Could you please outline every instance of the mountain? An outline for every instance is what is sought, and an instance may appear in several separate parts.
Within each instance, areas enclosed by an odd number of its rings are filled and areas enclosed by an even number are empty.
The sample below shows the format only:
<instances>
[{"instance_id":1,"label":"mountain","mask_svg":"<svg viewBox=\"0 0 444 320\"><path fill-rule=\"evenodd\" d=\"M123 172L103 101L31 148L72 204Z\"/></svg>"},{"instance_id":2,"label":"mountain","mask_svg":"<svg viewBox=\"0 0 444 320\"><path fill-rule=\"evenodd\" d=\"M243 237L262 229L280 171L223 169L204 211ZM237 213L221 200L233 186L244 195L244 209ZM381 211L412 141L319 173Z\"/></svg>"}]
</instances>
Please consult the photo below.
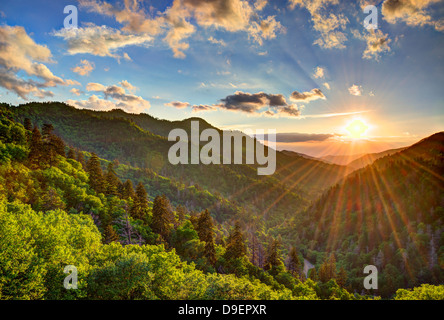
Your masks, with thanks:
<instances>
[{"instance_id":1,"label":"mountain","mask_svg":"<svg viewBox=\"0 0 444 320\"><path fill-rule=\"evenodd\" d=\"M373 163L376 160L385 156L391 155L395 153L399 152L405 149L406 148L398 148L396 149L392 149L377 153L373 153L364 155L348 163L347 166L353 169L354 170L362 168L368 165Z\"/></svg>"},{"instance_id":2,"label":"mountain","mask_svg":"<svg viewBox=\"0 0 444 320\"><path fill-rule=\"evenodd\" d=\"M366 154L357 154L353 155L329 155L321 157L319 158L328 163L342 165L346 166L347 165L351 162L359 158L364 156Z\"/></svg>"},{"instance_id":3,"label":"mountain","mask_svg":"<svg viewBox=\"0 0 444 320\"><path fill-rule=\"evenodd\" d=\"M379 272L379 294L388 298L398 287L411 287L421 283L432 283L439 284L444 282L444 230L443 226L444 212L444 132L439 132L405 149L378 159L371 164L354 172L329 189L302 214L296 217L279 231L296 246L302 250L307 258L319 266L326 256L333 253L338 264L343 266L348 272L351 287L357 290L362 289L363 267L367 264L375 265Z\"/></svg>"},{"instance_id":4,"label":"mountain","mask_svg":"<svg viewBox=\"0 0 444 320\"><path fill-rule=\"evenodd\" d=\"M15 107L8 107L13 113L16 120L23 123L25 118L29 118L34 124L41 126L45 123L52 123L56 133L70 146L94 153L107 160L117 160L123 164L149 170L178 183L203 189L226 198L257 214L277 216L276 224L289 214L299 211L326 188L334 184L348 172L346 167L329 164L300 156L289 156L280 152L276 153L277 164L275 173L270 176L258 176L256 166L243 164L239 165L171 165L168 160L168 151L174 142L167 141L167 134L173 129L180 128L190 133L190 121L199 121L199 131L209 128L221 131L199 118L192 118L181 121L172 121L160 120L146 114L129 114L119 110L105 112L77 109L62 103L31 103ZM175 196L171 195L171 200L175 202Z\"/></svg>"}]
</instances>

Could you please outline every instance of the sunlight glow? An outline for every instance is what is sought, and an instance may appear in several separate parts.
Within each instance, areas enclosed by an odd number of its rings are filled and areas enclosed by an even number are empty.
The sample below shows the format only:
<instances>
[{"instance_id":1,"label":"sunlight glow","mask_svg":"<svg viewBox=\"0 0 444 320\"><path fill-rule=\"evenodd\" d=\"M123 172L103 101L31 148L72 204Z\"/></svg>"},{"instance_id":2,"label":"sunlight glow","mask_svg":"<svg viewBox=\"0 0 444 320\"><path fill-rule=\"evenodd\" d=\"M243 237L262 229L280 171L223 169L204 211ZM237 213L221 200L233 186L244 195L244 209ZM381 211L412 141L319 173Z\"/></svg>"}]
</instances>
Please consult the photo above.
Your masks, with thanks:
<instances>
[{"instance_id":1,"label":"sunlight glow","mask_svg":"<svg viewBox=\"0 0 444 320\"><path fill-rule=\"evenodd\" d=\"M358 139L363 138L369 127L365 122L364 120L360 119L353 119L345 128L348 132L350 137L356 139Z\"/></svg>"}]
</instances>

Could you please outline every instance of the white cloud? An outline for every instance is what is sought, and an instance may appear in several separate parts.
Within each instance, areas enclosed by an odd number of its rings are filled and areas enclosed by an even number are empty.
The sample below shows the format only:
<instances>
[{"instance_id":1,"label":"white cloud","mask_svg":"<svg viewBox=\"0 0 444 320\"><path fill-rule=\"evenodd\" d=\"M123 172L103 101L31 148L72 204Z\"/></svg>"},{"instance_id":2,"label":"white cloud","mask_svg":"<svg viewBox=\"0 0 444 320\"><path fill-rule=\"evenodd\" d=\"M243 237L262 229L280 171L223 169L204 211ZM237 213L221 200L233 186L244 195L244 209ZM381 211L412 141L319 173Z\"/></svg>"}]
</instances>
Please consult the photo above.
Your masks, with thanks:
<instances>
[{"instance_id":1,"label":"white cloud","mask_svg":"<svg viewBox=\"0 0 444 320\"><path fill-rule=\"evenodd\" d=\"M87 53L93 55L105 57L106 56L113 57L117 59L122 57L116 53L120 49L129 46L147 46L151 43L153 39L151 36L144 34L139 35L127 34L115 29L105 26L101 26L89 25L89 26L81 28L62 29L53 33L56 36L62 38L67 41L68 51L69 54L83 54ZM123 57L127 59L129 56L124 53Z\"/></svg>"},{"instance_id":2,"label":"white cloud","mask_svg":"<svg viewBox=\"0 0 444 320\"><path fill-rule=\"evenodd\" d=\"M399 21L405 22L408 26L424 26L428 25L434 27L438 31L444 31L444 19L434 19L431 15L429 11L430 6L441 1L442 0L405 0L401 1L397 0L385 0L382 6L382 13L386 21L393 24Z\"/></svg>"},{"instance_id":3,"label":"white cloud","mask_svg":"<svg viewBox=\"0 0 444 320\"><path fill-rule=\"evenodd\" d=\"M189 47L188 38L196 32L197 26L214 29L222 29L229 32L245 32L253 39L260 44L266 39L273 39L278 31L282 30L280 23L276 21L274 16L260 17L259 13L263 10L267 2L264 0L260 0L252 4L244 0L174 0L165 11L154 14L145 11L139 4L140 0L124 1L123 5L119 4L112 4L104 1L92 0L80 0L80 5L92 12L112 17L119 23L123 25L122 31L129 35L144 35L152 38L164 35L163 39L173 51L175 58L185 58L185 52Z\"/></svg>"},{"instance_id":4,"label":"white cloud","mask_svg":"<svg viewBox=\"0 0 444 320\"><path fill-rule=\"evenodd\" d=\"M49 87L53 87L57 85L76 85L80 83L69 79L65 80L53 74L51 70L43 63L52 63L52 56L51 52L46 46L35 43L33 39L28 35L23 27L19 26L10 26L4 25L0 27L0 85L9 90L13 91L23 99L27 99L28 95L31 94L39 98L41 98L54 95L51 91L46 91L42 88ZM23 79L17 75L19 71L24 71L28 76L36 78ZM44 82L39 82L35 80L36 79Z\"/></svg>"},{"instance_id":5,"label":"white cloud","mask_svg":"<svg viewBox=\"0 0 444 320\"><path fill-rule=\"evenodd\" d=\"M95 67L94 63L89 61L85 59L80 61L80 65L78 65L71 70L76 73L77 73L82 76L87 76L93 71Z\"/></svg>"},{"instance_id":6,"label":"white cloud","mask_svg":"<svg viewBox=\"0 0 444 320\"><path fill-rule=\"evenodd\" d=\"M321 79L325 77L325 68L323 68L319 66L317 68L316 66L313 76L314 78Z\"/></svg>"},{"instance_id":7,"label":"white cloud","mask_svg":"<svg viewBox=\"0 0 444 320\"><path fill-rule=\"evenodd\" d=\"M362 86L359 86L354 84L349 88L348 89L349 93L352 95L357 96L361 96L362 94Z\"/></svg>"},{"instance_id":8,"label":"white cloud","mask_svg":"<svg viewBox=\"0 0 444 320\"><path fill-rule=\"evenodd\" d=\"M150 102L142 98L142 97L127 93L126 90L134 90L137 88L124 79L119 83L122 87L115 85L105 86L99 83L88 83L86 87L87 91L100 93L104 95L105 99L102 99L96 95L92 95L86 100L67 100L67 103L78 108L84 108L98 110L109 110L119 108L131 113L138 113L146 111L150 108Z\"/></svg>"},{"instance_id":9,"label":"white cloud","mask_svg":"<svg viewBox=\"0 0 444 320\"><path fill-rule=\"evenodd\" d=\"M340 2L337 0L314 0L310 1L300 0L290 0L290 9L294 9L297 6L307 9L311 16L314 30L319 31L320 37L313 42L321 47L329 49L334 48L342 49L345 48L344 42L348 41L344 31L349 21L344 14L332 14L328 7L332 5L336 5Z\"/></svg>"}]
</instances>

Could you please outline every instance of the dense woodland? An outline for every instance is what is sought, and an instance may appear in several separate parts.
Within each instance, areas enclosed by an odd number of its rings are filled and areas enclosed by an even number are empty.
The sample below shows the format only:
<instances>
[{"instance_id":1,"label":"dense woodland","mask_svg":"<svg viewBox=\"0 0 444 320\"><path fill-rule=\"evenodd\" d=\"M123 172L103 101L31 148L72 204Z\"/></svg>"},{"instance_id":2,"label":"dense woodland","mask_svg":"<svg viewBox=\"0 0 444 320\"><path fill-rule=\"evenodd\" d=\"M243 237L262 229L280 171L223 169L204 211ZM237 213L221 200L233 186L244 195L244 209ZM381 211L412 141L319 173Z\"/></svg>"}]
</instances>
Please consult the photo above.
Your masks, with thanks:
<instances>
[{"instance_id":1,"label":"dense woodland","mask_svg":"<svg viewBox=\"0 0 444 320\"><path fill-rule=\"evenodd\" d=\"M0 105L0 299L376 299L383 298L406 299L444 299L443 273L444 259L443 217L444 209L444 142L443 133L437 134L399 153L379 159L375 163L347 176L348 168L299 157L293 157L278 153L278 170L272 177L258 177L254 167L246 165L206 165L173 166L168 164L166 153L170 144L165 137L171 126L177 125L145 115L129 115L121 111L105 113L75 109L60 103L32 104L16 107ZM379 291L362 291L363 266L373 264L381 269ZM79 272L79 290L66 290L62 285L65 265L75 265ZM316 265L305 277L304 258ZM185 120L181 125L185 128L190 125Z\"/></svg>"}]
</instances>

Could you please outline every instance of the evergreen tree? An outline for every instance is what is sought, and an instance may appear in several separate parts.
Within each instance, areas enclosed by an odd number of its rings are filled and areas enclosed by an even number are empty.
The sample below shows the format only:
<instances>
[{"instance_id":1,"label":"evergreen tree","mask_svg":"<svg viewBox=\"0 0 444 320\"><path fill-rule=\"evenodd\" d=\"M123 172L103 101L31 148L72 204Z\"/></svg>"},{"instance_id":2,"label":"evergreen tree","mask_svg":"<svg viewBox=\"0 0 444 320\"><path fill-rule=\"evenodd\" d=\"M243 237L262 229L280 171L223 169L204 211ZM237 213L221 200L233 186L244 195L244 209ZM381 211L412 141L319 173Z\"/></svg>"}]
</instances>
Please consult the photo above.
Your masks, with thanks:
<instances>
[{"instance_id":1,"label":"evergreen tree","mask_svg":"<svg viewBox=\"0 0 444 320\"><path fill-rule=\"evenodd\" d=\"M71 148L69 148L68 152L66 157L69 159L73 159L74 160L76 159L74 150Z\"/></svg>"},{"instance_id":2,"label":"evergreen tree","mask_svg":"<svg viewBox=\"0 0 444 320\"><path fill-rule=\"evenodd\" d=\"M280 251L280 241L277 239L273 239L268 247L268 250L267 255L265 261L264 269L267 270L271 270L273 267L278 266L282 264L279 251Z\"/></svg>"},{"instance_id":3,"label":"evergreen tree","mask_svg":"<svg viewBox=\"0 0 444 320\"><path fill-rule=\"evenodd\" d=\"M216 255L214 241L213 221L209 211L205 209L200 215L198 219L197 226L197 230L199 238L201 241L205 242L205 255L210 263L210 264L214 266L216 262Z\"/></svg>"},{"instance_id":4,"label":"evergreen tree","mask_svg":"<svg viewBox=\"0 0 444 320\"><path fill-rule=\"evenodd\" d=\"M143 220L146 216L148 213L149 208L148 207L148 202L147 193L143 184L140 182L137 186L134 201L132 206L130 210L130 215L135 219L139 219Z\"/></svg>"},{"instance_id":5,"label":"evergreen tree","mask_svg":"<svg viewBox=\"0 0 444 320\"><path fill-rule=\"evenodd\" d=\"M325 283L332 279L336 279L336 260L334 254L332 253L329 258L324 261L319 270L319 279L320 281Z\"/></svg>"},{"instance_id":6,"label":"evergreen tree","mask_svg":"<svg viewBox=\"0 0 444 320\"><path fill-rule=\"evenodd\" d=\"M121 195L122 199L128 200L129 198L134 199L135 199L135 192L134 190L132 181L128 179L121 187Z\"/></svg>"},{"instance_id":7,"label":"evergreen tree","mask_svg":"<svg viewBox=\"0 0 444 320\"><path fill-rule=\"evenodd\" d=\"M164 196L156 196L153 202L153 206L152 227L153 231L161 235L165 238L169 233L170 228L168 216L168 210L166 201Z\"/></svg>"},{"instance_id":8,"label":"evergreen tree","mask_svg":"<svg viewBox=\"0 0 444 320\"><path fill-rule=\"evenodd\" d=\"M35 126L32 132L32 136L30 146L30 151L28 155L28 157L31 167L40 167L40 162L42 158L43 154L43 146L42 137L40 132L38 128Z\"/></svg>"},{"instance_id":9,"label":"evergreen tree","mask_svg":"<svg viewBox=\"0 0 444 320\"><path fill-rule=\"evenodd\" d=\"M345 288L347 280L347 274L344 268L342 267L341 267L337 276L337 283L340 287Z\"/></svg>"},{"instance_id":10,"label":"evergreen tree","mask_svg":"<svg viewBox=\"0 0 444 320\"><path fill-rule=\"evenodd\" d=\"M170 227L169 214L167 206L166 198L163 196L158 196L154 199L153 206L152 221L151 226L152 230L156 233L160 234L165 240L168 239L170 232Z\"/></svg>"},{"instance_id":11,"label":"evergreen tree","mask_svg":"<svg viewBox=\"0 0 444 320\"><path fill-rule=\"evenodd\" d=\"M107 170L105 177L106 183L106 194L109 195L117 195L119 186L121 183L114 170L114 166L112 162L111 161L108 165Z\"/></svg>"},{"instance_id":12,"label":"evergreen tree","mask_svg":"<svg viewBox=\"0 0 444 320\"><path fill-rule=\"evenodd\" d=\"M176 211L178 218L179 222L180 222L184 221L187 213L187 209L183 205L179 205L176 207Z\"/></svg>"},{"instance_id":13,"label":"evergreen tree","mask_svg":"<svg viewBox=\"0 0 444 320\"><path fill-rule=\"evenodd\" d=\"M290 250L288 257L288 266L287 268L290 273L294 276L296 276L300 274L300 269L301 265L298 254L294 246Z\"/></svg>"},{"instance_id":14,"label":"evergreen tree","mask_svg":"<svg viewBox=\"0 0 444 320\"><path fill-rule=\"evenodd\" d=\"M106 244L113 242L117 242L119 241L119 237L118 235L112 226L113 225L108 224L104 229L104 235L103 233L104 240L102 241Z\"/></svg>"},{"instance_id":15,"label":"evergreen tree","mask_svg":"<svg viewBox=\"0 0 444 320\"><path fill-rule=\"evenodd\" d=\"M94 153L93 152L87 163L86 167L87 171L89 174L89 184L93 190L94 190L98 193L104 193L105 189L105 186L103 174L101 167L100 160L96 154Z\"/></svg>"},{"instance_id":16,"label":"evergreen tree","mask_svg":"<svg viewBox=\"0 0 444 320\"><path fill-rule=\"evenodd\" d=\"M33 127L32 129L32 124L30 119L29 118L25 118L24 121L24 128L29 131L32 131Z\"/></svg>"},{"instance_id":17,"label":"evergreen tree","mask_svg":"<svg viewBox=\"0 0 444 320\"><path fill-rule=\"evenodd\" d=\"M311 269L310 269L308 273L308 277L315 282L317 282L319 279L317 272L315 267Z\"/></svg>"},{"instance_id":18,"label":"evergreen tree","mask_svg":"<svg viewBox=\"0 0 444 320\"><path fill-rule=\"evenodd\" d=\"M79 150L78 149L76 153L77 155L77 159L76 159L82 166L82 168L86 168L86 165L84 156L83 152L82 152Z\"/></svg>"},{"instance_id":19,"label":"evergreen tree","mask_svg":"<svg viewBox=\"0 0 444 320\"><path fill-rule=\"evenodd\" d=\"M241 230L241 227L239 221L236 221L235 225L228 238L227 241L226 251L224 257L227 260L233 259L240 258L246 255L246 248L244 236Z\"/></svg>"}]
</instances>

